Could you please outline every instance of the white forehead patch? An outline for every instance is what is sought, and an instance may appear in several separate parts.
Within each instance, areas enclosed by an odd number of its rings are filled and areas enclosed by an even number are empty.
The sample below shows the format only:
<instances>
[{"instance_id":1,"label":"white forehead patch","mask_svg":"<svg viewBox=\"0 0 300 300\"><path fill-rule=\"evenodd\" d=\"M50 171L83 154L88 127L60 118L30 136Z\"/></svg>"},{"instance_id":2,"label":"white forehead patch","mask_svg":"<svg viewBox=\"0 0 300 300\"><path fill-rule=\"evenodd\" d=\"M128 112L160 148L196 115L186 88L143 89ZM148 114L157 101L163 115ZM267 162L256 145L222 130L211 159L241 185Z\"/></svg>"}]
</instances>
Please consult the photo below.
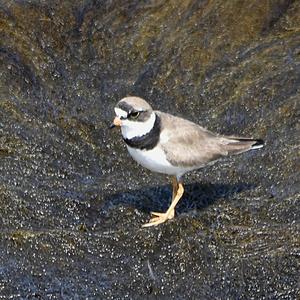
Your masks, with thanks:
<instances>
[{"instance_id":1,"label":"white forehead patch","mask_svg":"<svg viewBox=\"0 0 300 300\"><path fill-rule=\"evenodd\" d=\"M114 108L116 115L119 117L127 118L128 115L127 112L121 109L116 107L117 108Z\"/></svg>"}]
</instances>

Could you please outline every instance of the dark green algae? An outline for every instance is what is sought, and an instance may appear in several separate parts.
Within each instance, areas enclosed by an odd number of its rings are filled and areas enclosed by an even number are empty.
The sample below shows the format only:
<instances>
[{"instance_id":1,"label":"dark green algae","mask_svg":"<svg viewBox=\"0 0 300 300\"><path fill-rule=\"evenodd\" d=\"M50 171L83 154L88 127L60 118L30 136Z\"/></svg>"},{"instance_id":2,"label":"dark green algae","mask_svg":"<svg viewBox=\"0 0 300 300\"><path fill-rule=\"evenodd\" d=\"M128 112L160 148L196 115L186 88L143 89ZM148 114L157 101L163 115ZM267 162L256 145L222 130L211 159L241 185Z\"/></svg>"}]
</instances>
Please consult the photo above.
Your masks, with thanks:
<instances>
[{"instance_id":1,"label":"dark green algae","mask_svg":"<svg viewBox=\"0 0 300 300\"><path fill-rule=\"evenodd\" d=\"M299 232L299 159L300 1L153 1L7 1L0 2L0 229L0 299L139 299L143 298L182 299L294 299L299 298L300 243ZM113 106L122 97L129 94L144 97L156 108L182 116L221 133L265 138L266 148L221 161L212 166L185 176L186 192L178 206L176 219L155 228L142 229L141 225L148 221L150 210L166 210L171 196L171 189L165 176L154 174L140 168L129 158L119 132L108 132L107 127L113 116Z\"/></svg>"}]
</instances>

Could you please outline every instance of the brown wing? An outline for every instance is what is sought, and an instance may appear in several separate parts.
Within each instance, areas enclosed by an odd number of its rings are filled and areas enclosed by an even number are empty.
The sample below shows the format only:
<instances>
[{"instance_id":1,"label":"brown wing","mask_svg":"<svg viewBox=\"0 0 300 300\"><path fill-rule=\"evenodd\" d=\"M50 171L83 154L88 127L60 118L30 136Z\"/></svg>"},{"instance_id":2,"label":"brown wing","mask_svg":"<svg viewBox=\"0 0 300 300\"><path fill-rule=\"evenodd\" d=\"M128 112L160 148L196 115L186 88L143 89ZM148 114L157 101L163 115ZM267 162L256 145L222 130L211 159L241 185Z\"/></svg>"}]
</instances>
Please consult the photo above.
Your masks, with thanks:
<instances>
[{"instance_id":1,"label":"brown wing","mask_svg":"<svg viewBox=\"0 0 300 300\"><path fill-rule=\"evenodd\" d=\"M225 156L229 153L222 146L221 140L218 136L196 124L187 120L173 116L172 115L160 112L155 112L161 116L161 121L162 129L160 141L162 147L166 153L168 161L174 165L182 167L200 167L223 156Z\"/></svg>"}]
</instances>

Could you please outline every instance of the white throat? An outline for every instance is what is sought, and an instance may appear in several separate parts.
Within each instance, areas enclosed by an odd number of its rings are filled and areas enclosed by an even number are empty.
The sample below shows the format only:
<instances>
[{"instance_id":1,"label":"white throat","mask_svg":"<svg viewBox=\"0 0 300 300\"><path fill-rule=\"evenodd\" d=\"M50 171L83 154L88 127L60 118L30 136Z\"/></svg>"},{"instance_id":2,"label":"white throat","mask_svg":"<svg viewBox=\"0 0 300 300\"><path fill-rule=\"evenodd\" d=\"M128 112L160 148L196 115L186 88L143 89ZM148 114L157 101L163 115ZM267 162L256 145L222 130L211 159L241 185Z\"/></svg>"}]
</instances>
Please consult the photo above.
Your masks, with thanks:
<instances>
[{"instance_id":1,"label":"white throat","mask_svg":"<svg viewBox=\"0 0 300 300\"><path fill-rule=\"evenodd\" d=\"M156 116L154 112L152 112L150 117L147 121L143 122L131 121L127 119L122 121L121 131L124 138L129 139L140 136L142 136L150 132L154 125L156 118Z\"/></svg>"}]
</instances>

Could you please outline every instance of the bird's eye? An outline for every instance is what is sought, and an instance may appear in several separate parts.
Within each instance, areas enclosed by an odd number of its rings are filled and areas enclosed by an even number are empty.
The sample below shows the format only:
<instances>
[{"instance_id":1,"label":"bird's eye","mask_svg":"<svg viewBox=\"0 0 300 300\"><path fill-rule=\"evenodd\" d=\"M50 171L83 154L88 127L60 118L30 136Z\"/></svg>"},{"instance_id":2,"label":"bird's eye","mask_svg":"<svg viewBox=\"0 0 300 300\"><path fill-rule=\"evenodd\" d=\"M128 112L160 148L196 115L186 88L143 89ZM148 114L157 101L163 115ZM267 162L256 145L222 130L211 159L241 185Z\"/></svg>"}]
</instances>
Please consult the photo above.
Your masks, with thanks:
<instances>
[{"instance_id":1,"label":"bird's eye","mask_svg":"<svg viewBox=\"0 0 300 300\"><path fill-rule=\"evenodd\" d=\"M131 112L129 116L130 119L137 119L139 117L140 113L141 112L136 111L135 112Z\"/></svg>"}]
</instances>

